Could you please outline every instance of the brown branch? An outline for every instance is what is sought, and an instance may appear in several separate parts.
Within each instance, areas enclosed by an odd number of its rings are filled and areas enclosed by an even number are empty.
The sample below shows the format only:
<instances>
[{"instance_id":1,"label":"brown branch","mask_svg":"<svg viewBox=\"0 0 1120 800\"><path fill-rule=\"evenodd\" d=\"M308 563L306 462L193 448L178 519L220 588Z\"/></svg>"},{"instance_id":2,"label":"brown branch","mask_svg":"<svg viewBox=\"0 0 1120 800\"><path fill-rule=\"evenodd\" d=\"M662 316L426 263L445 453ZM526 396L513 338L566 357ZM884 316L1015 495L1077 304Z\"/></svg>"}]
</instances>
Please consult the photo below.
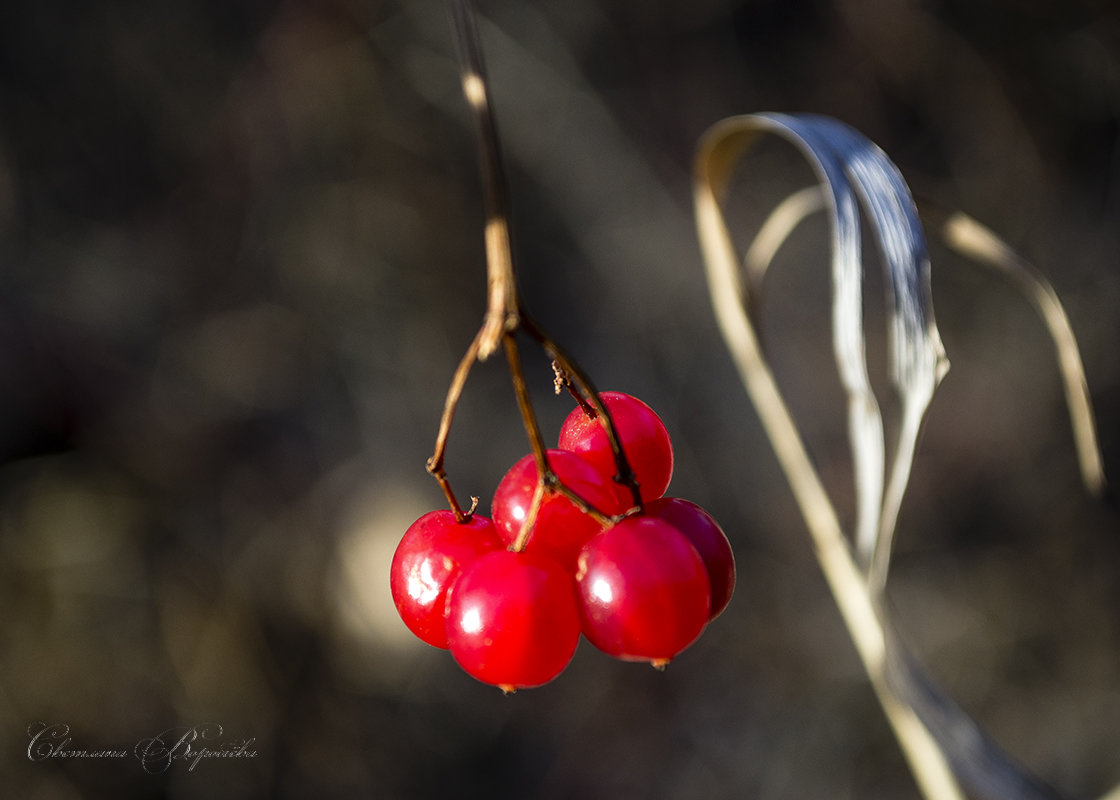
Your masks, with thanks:
<instances>
[{"instance_id":1,"label":"brown branch","mask_svg":"<svg viewBox=\"0 0 1120 800\"><path fill-rule=\"evenodd\" d=\"M457 406L470 371L478 359L480 346L484 330L480 329L459 364L453 376L445 401L433 454L428 460L426 465L427 471L434 476L442 489L457 520L462 523L467 520L474 507L473 503L470 512L464 512L453 492L444 468L444 464L447 442Z\"/></svg>"},{"instance_id":2,"label":"brown branch","mask_svg":"<svg viewBox=\"0 0 1120 800\"><path fill-rule=\"evenodd\" d=\"M571 388L569 376L573 376L579 391L571 391L588 415L599 418L607 434L618 469L615 481L629 487L637 510L642 508L639 488L610 417L588 376L555 342L521 312L511 246L507 182L471 0L452 0L452 12L458 41L463 89L475 124L486 211L485 242L488 286L487 307L483 323L455 372L444 405L434 451L426 469L436 478L458 520L466 521L475 508L464 512L452 489L444 467L446 447L455 412L471 367L503 346L520 413L538 469L538 485L525 520L511 549L519 551L527 544L544 498L555 493L563 496L584 513L606 526L622 518L609 516L564 485L552 469L525 379L515 335L520 328L534 338L556 364L558 386L563 382Z\"/></svg>"},{"instance_id":3,"label":"brown branch","mask_svg":"<svg viewBox=\"0 0 1120 800\"><path fill-rule=\"evenodd\" d=\"M636 508L643 508L640 489L633 471L617 433L612 417L602 401L590 378L578 364L530 318L524 316L521 320L521 328L540 343L543 349L577 386L601 423L607 436L618 471L614 479L618 483L625 486L630 490Z\"/></svg>"},{"instance_id":4,"label":"brown branch","mask_svg":"<svg viewBox=\"0 0 1120 800\"><path fill-rule=\"evenodd\" d=\"M474 120L486 211L485 242L488 271L488 306L482 330L478 358L484 361L496 350L503 335L518 329L519 308L510 239L508 186L498 133L489 96L489 87L471 0L455 0L452 5L461 63L461 78L464 92Z\"/></svg>"}]
</instances>

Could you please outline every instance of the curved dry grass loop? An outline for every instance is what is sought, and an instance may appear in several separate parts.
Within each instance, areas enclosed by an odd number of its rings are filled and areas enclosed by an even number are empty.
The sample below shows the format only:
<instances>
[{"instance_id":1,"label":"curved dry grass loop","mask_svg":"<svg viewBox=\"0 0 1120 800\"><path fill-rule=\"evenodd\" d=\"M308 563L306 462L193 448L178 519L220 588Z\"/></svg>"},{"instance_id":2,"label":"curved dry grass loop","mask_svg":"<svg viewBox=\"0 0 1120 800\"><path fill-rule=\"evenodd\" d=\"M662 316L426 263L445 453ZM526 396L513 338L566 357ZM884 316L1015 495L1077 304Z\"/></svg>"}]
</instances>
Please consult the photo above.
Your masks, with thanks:
<instances>
[{"instance_id":1,"label":"curved dry grass loop","mask_svg":"<svg viewBox=\"0 0 1120 800\"><path fill-rule=\"evenodd\" d=\"M882 426L866 372L862 329L859 230L855 192L844 176L840 161L831 155L825 132L810 120L774 115L751 115L727 119L713 126L701 140L695 165L694 194L696 219L712 300L721 330L809 527L817 557L873 686L925 798L932 800L955 800L964 796L941 748L911 707L898 697L887 681L886 637L868 583L856 563L833 506L808 455L796 425L761 351L754 326L744 309L751 305L750 294L739 278L739 260L721 210L730 177L739 159L762 134L778 134L796 143L816 167L832 221L835 343L839 368L850 398L850 432L857 464L857 481L864 479L862 496L874 500L875 510L860 509L871 516L877 530L882 492L882 460L878 461L879 473L869 466L883 450Z\"/></svg>"},{"instance_id":2,"label":"curved dry grass loop","mask_svg":"<svg viewBox=\"0 0 1120 800\"><path fill-rule=\"evenodd\" d=\"M700 141L694 172L695 215L711 296L721 330L806 521L818 560L873 687L924 796L930 800L964 798L960 780L978 797L1053 800L1061 795L1018 765L947 695L928 678L893 629L883 601L892 538L911 467L921 419L948 365L933 317L929 286L929 261L916 209L903 178L882 151L851 128L823 116L758 114L731 118L714 125ZM838 368L849 397L849 427L857 486L858 515L854 553L763 354L752 318L763 275L784 240L806 216L824 207L829 211L832 231L833 331ZM797 146L815 168L821 185L795 193L774 210L741 263L721 210L732 172L756 140L765 134L779 135ZM868 383L862 323L862 286L858 208L862 206L882 254L888 278L889 373L900 398L902 414L889 476L885 478L883 426ZM1020 277L1054 332L1062 330L1056 299L1043 280ZM970 237L975 256L1006 270L1009 261ZM1064 334L1054 333L1061 358L1071 361ZM1085 384L1067 377L1067 393ZM1085 440L1096 453L1095 438Z\"/></svg>"}]
</instances>

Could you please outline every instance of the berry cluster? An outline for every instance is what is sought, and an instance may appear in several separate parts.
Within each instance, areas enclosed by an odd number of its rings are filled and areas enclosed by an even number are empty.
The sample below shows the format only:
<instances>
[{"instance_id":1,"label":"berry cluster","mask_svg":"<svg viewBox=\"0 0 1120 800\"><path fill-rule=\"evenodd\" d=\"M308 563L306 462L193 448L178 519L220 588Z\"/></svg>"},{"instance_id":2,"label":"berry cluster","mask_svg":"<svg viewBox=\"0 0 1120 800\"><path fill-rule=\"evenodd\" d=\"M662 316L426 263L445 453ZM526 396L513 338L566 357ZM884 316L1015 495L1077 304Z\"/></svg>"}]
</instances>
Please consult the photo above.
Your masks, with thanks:
<instances>
[{"instance_id":1,"label":"berry cluster","mask_svg":"<svg viewBox=\"0 0 1120 800\"><path fill-rule=\"evenodd\" d=\"M673 447L663 422L645 403L627 394L606 391L598 396L610 417L624 459L617 458L604 421L584 402L564 420L557 449L547 450L547 469L554 479L542 480L535 455L526 455L507 472L494 493L490 519L471 513L461 522L451 510L427 512L408 529L396 550L391 569L391 588L398 611L409 629L425 642L449 650L458 664L476 679L508 691L541 685L555 678L572 659L581 633L599 649L619 659L665 664L691 644L729 602L736 578L730 543L717 523L702 508L684 499L663 497L673 472ZM613 477L620 464L629 464L633 479Z\"/></svg>"}]
</instances>

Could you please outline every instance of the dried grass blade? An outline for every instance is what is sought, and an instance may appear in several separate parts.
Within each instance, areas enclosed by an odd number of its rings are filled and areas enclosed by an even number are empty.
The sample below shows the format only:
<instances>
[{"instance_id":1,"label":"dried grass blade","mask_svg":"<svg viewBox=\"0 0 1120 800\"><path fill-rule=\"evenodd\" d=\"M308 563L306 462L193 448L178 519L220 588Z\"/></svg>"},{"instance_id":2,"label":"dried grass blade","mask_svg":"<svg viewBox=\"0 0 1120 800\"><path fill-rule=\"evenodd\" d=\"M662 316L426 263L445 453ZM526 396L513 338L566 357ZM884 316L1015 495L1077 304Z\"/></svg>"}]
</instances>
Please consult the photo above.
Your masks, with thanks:
<instances>
[{"instance_id":1,"label":"dried grass blade","mask_svg":"<svg viewBox=\"0 0 1120 800\"><path fill-rule=\"evenodd\" d=\"M855 195L821 133L810 121L779 115L748 115L718 122L701 140L695 166L694 193L697 226L713 303L722 332L808 525L820 565L881 704L925 797L931 800L955 800L964 796L941 748L912 707L894 693L886 678L886 636L867 583L857 566L834 509L809 458L800 435L760 349L754 326L746 313L751 301L739 278L739 260L720 208L733 168L748 147L765 132L781 135L797 144L817 168L832 217L835 286L846 286L847 294L840 299L837 351L841 371L866 372L863 354L859 288L859 250ZM852 424L853 441L862 441L867 432ZM859 360L855 369L847 358ZM877 440L882 447L881 426ZM852 323L860 330L853 336Z\"/></svg>"},{"instance_id":2,"label":"dried grass blade","mask_svg":"<svg viewBox=\"0 0 1120 800\"><path fill-rule=\"evenodd\" d=\"M920 223L906 184L885 154L855 131L833 120L816 116L750 115L718 122L701 141L695 166L694 193L697 226L717 320L810 529L820 564L872 684L925 798L963 798L959 778L979 797L1054 800L1061 795L1018 765L949 697L930 680L893 630L881 598L890 557L890 542L909 475L920 422L947 363L933 317L929 289L929 262ZM858 358L855 382L844 379L854 405L861 405L859 371L866 373L862 328L859 300L850 295L861 290L859 267L850 263L859 253L856 196L870 216L870 226L883 253L888 276L890 333L889 368L902 402L902 418L889 482L877 482L877 529L870 537L872 557L868 572L861 571L762 352L750 313L756 307L758 286L780 244L806 216L824 205L832 214L835 346L841 373L853 371L849 359ZM781 135L799 147L817 171L822 187L793 194L765 222L743 265L747 281L741 280L739 262L721 207L733 169L755 140L766 133ZM876 485L863 471L876 462L875 445L853 415L850 432L858 479ZM1020 275L1051 325L1056 300L1044 282L1032 282ZM966 241L993 265L1008 269L1007 260L976 244L976 235Z\"/></svg>"},{"instance_id":3,"label":"dried grass blade","mask_svg":"<svg viewBox=\"0 0 1120 800\"><path fill-rule=\"evenodd\" d=\"M1022 258L992 231L967 215L957 211L942 226L942 235L949 246L963 255L1000 272L1016 284L1042 317L1055 346L1083 481L1091 494L1100 498L1106 491L1106 482L1086 378L1077 343L1067 316L1053 288L1034 266Z\"/></svg>"}]
</instances>

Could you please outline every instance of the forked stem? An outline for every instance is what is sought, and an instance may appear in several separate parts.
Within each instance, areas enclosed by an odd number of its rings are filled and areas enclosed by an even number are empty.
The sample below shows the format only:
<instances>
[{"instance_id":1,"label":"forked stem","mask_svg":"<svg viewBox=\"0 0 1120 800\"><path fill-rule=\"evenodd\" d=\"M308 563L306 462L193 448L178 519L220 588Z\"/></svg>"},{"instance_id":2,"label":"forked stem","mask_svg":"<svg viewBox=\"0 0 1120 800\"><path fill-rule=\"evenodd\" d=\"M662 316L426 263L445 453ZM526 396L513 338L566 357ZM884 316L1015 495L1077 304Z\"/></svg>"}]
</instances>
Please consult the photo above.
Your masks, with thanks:
<instances>
[{"instance_id":1,"label":"forked stem","mask_svg":"<svg viewBox=\"0 0 1120 800\"><path fill-rule=\"evenodd\" d=\"M521 320L521 328L539 342L541 346L563 373L568 376L569 382L573 381L580 393L586 398L580 405L586 411L588 405L601 423L608 438L617 469L615 481L627 487L630 491L636 508L643 509L639 485L620 440L612 417L602 400L589 375L531 319L526 317Z\"/></svg>"},{"instance_id":2,"label":"forked stem","mask_svg":"<svg viewBox=\"0 0 1120 800\"><path fill-rule=\"evenodd\" d=\"M529 539L545 497L553 493L560 493L584 513L592 517L602 525L612 524L614 519L595 507L562 483L551 467L525 380L514 333L504 334L503 339L508 365L520 412L532 449L538 472L538 483L529 508L518 535L510 549L516 552L524 549ZM552 341L546 339L542 344L547 349Z\"/></svg>"},{"instance_id":3,"label":"forked stem","mask_svg":"<svg viewBox=\"0 0 1120 800\"><path fill-rule=\"evenodd\" d=\"M586 373L544 331L521 312L510 238L508 189L498 135L489 97L488 83L471 0L452 0L452 11L461 62L463 89L475 123L486 213L485 240L488 289L487 307L483 323L454 373L444 406L433 454L426 466L439 484L459 522L469 519L478 499L464 512L452 489L444 467L446 448L455 412L471 368L477 361L486 359L502 345L521 416L540 477L530 507L511 550L518 551L526 546L545 498L554 492L562 495L583 512L605 526L619 520L596 508L562 482L552 469L525 379L515 335L521 329L535 339L557 367L558 382L561 374L573 377L578 391L573 393L583 409L601 418L619 471L614 480L630 487L636 509L642 508L639 488L609 414Z\"/></svg>"}]
</instances>

